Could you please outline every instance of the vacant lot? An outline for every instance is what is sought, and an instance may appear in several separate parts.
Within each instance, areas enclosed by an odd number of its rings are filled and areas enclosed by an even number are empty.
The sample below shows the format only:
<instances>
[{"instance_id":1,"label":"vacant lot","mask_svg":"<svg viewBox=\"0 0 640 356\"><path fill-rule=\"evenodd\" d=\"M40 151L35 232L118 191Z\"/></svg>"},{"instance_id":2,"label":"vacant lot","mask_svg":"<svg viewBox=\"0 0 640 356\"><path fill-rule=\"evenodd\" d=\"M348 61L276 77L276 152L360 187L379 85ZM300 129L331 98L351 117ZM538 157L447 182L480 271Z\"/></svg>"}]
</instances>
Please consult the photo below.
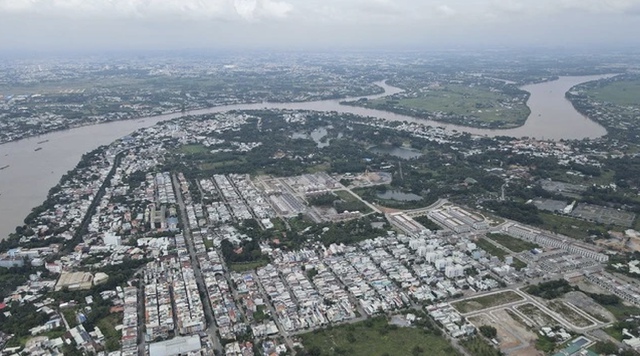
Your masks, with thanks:
<instances>
[{"instance_id":1,"label":"vacant lot","mask_svg":"<svg viewBox=\"0 0 640 356\"><path fill-rule=\"evenodd\" d=\"M417 328L402 328L388 324L385 318L376 318L361 322L308 333L301 336L305 350L310 351L318 355L342 355L365 356L400 355L430 355L439 356L460 355L457 351L442 337Z\"/></svg>"},{"instance_id":2,"label":"vacant lot","mask_svg":"<svg viewBox=\"0 0 640 356\"><path fill-rule=\"evenodd\" d=\"M488 325L495 327L497 331L497 338L501 351L508 355L540 355L541 353L536 351L534 346L537 336L533 331L528 330L521 319L512 317L515 313L509 309L500 309L502 310L493 311L487 314L482 314L476 317L468 318L475 326Z\"/></svg>"},{"instance_id":3,"label":"vacant lot","mask_svg":"<svg viewBox=\"0 0 640 356\"><path fill-rule=\"evenodd\" d=\"M534 305L529 303L515 307L517 310L537 324L538 327L550 327L555 326L560 324L557 320Z\"/></svg>"},{"instance_id":4,"label":"vacant lot","mask_svg":"<svg viewBox=\"0 0 640 356\"><path fill-rule=\"evenodd\" d=\"M507 235L503 234L487 234L486 237L496 242L510 250L516 253L530 250L541 247L537 244Z\"/></svg>"},{"instance_id":5,"label":"vacant lot","mask_svg":"<svg viewBox=\"0 0 640 356\"><path fill-rule=\"evenodd\" d=\"M563 302L559 300L550 301L547 305L549 309L554 311L567 321L573 325L580 328L590 326L595 324L587 319L579 313L567 305Z\"/></svg>"},{"instance_id":6,"label":"vacant lot","mask_svg":"<svg viewBox=\"0 0 640 356\"><path fill-rule=\"evenodd\" d=\"M509 349L523 345L519 340L514 334L511 329L507 327L504 323L500 323L498 322L487 314L480 314L480 315L469 318L469 321L477 327L485 325L491 326L496 328L497 334L496 339L499 343L499 346L501 350Z\"/></svg>"},{"instance_id":7,"label":"vacant lot","mask_svg":"<svg viewBox=\"0 0 640 356\"><path fill-rule=\"evenodd\" d=\"M483 238L481 238L476 241L476 245L491 255L494 256L498 257L500 260L504 261L504 257L508 255L508 252L496 246L492 243Z\"/></svg>"},{"instance_id":8,"label":"vacant lot","mask_svg":"<svg viewBox=\"0 0 640 356\"><path fill-rule=\"evenodd\" d=\"M480 297L468 299L452 303L455 308L462 313L467 313L497 306L518 301L525 300L520 295L512 291L503 292L487 295Z\"/></svg>"},{"instance_id":9,"label":"vacant lot","mask_svg":"<svg viewBox=\"0 0 640 356\"><path fill-rule=\"evenodd\" d=\"M581 310L585 312L594 318L602 322L614 321L615 317L605 308L597 303L593 299L581 292L570 292L564 295L563 299Z\"/></svg>"},{"instance_id":10,"label":"vacant lot","mask_svg":"<svg viewBox=\"0 0 640 356\"><path fill-rule=\"evenodd\" d=\"M543 221L541 228L577 239L583 240L588 238L592 235L602 234L606 235L608 231L606 227L595 223L569 217L556 215L551 213L546 213L542 212L539 214Z\"/></svg>"}]
</instances>

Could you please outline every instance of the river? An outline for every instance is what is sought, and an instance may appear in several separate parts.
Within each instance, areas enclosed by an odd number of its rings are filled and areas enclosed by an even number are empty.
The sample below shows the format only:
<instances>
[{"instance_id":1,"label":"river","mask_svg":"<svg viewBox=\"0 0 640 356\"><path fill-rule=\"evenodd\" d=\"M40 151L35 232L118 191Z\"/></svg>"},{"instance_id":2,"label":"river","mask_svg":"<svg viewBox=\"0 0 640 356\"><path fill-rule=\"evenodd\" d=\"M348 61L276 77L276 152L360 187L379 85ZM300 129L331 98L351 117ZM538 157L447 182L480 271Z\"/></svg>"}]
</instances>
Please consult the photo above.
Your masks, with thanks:
<instances>
[{"instance_id":1,"label":"river","mask_svg":"<svg viewBox=\"0 0 640 356\"><path fill-rule=\"evenodd\" d=\"M17 227L33 208L43 202L50 188L56 185L63 174L74 168L84 153L111 142L138 129L151 126L159 122L187 115L195 115L235 110L247 110L267 108L276 109L331 111L376 117L394 121L420 122L453 130L468 132L474 134L493 136L501 135L517 137L529 136L544 139L575 139L600 137L606 134L606 129L579 114L563 96L573 85L609 76L583 76L581 77L563 77L555 81L524 86L523 89L530 92L531 96L527 102L531 109L531 114L523 127L506 130L494 130L478 129L424 120L382 111L350 106L340 105L340 100L328 100L300 103L266 103L231 105L153 117L85 126L0 145L0 167L9 166L0 171L0 239L4 238ZM366 97L373 99L403 91L379 81L377 84L385 89L385 93Z\"/></svg>"}]
</instances>

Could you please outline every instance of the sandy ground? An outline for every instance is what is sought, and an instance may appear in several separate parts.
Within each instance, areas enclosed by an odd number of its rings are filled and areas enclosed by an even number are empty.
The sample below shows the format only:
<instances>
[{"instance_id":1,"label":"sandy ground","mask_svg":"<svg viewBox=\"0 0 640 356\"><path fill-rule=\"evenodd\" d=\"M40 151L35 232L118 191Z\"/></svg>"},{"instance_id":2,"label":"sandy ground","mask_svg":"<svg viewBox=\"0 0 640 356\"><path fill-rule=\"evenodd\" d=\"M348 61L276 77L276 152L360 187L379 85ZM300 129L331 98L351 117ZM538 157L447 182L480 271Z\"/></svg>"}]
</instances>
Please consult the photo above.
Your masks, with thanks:
<instances>
[{"instance_id":1,"label":"sandy ground","mask_svg":"<svg viewBox=\"0 0 640 356\"><path fill-rule=\"evenodd\" d=\"M501 351L508 355L538 356L544 354L534 348L537 337L533 332L529 331L526 327L515 320L503 309L487 313L478 315L469 319L472 322L477 326L484 325L489 325L495 327L497 331L497 338Z\"/></svg>"},{"instance_id":2,"label":"sandy ground","mask_svg":"<svg viewBox=\"0 0 640 356\"><path fill-rule=\"evenodd\" d=\"M615 317L606 309L597 303L592 299L583 293L581 292L570 292L565 295L562 299L572 304L577 308L591 315L598 320L602 320L615 321Z\"/></svg>"}]
</instances>

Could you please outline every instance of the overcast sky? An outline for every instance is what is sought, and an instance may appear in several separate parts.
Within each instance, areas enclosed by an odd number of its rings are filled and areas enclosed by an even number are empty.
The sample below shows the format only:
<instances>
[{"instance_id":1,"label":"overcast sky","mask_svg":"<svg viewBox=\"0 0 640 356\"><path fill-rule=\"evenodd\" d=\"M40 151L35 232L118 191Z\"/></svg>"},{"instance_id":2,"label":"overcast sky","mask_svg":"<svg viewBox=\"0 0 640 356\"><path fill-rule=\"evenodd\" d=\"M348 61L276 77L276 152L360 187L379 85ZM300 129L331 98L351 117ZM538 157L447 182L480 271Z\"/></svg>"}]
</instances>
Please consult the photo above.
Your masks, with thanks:
<instances>
[{"instance_id":1,"label":"overcast sky","mask_svg":"<svg viewBox=\"0 0 640 356\"><path fill-rule=\"evenodd\" d=\"M470 46L562 46L585 45L638 45L640 41L640 0L0 0L0 50L43 50L146 49L285 48L290 49L363 48L450 48Z\"/></svg>"}]
</instances>

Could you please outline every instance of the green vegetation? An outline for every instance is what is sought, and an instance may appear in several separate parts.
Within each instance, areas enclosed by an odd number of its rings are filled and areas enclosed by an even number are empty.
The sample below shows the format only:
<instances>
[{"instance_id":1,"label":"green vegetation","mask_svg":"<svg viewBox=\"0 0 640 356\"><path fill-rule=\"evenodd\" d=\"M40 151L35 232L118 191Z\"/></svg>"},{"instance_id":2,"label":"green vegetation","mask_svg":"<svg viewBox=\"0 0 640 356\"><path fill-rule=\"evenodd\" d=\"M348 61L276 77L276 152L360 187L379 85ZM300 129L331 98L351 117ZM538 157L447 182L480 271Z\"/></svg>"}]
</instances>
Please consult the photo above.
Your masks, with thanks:
<instances>
[{"instance_id":1,"label":"green vegetation","mask_svg":"<svg viewBox=\"0 0 640 356\"><path fill-rule=\"evenodd\" d=\"M230 265L240 263L254 262L263 260L266 257L262 255L258 241L254 239L242 242L240 246L235 246L228 240L226 239L221 242L221 250L226 262Z\"/></svg>"},{"instance_id":2,"label":"green vegetation","mask_svg":"<svg viewBox=\"0 0 640 356\"><path fill-rule=\"evenodd\" d=\"M75 308L66 308L61 310L62 313L70 328L71 327L72 328L78 325L78 323L76 315L78 308L74 307Z\"/></svg>"},{"instance_id":3,"label":"green vegetation","mask_svg":"<svg viewBox=\"0 0 640 356\"><path fill-rule=\"evenodd\" d=\"M530 112L525 103L529 93L503 84L485 83L477 85L473 83L467 84L455 84L435 85L428 88L412 88L410 94L399 94L391 97L372 100L362 100L355 103L356 104L413 116L478 127L486 127L503 128L520 126L524 123ZM437 117L435 113L442 113Z\"/></svg>"},{"instance_id":4,"label":"green vegetation","mask_svg":"<svg viewBox=\"0 0 640 356\"><path fill-rule=\"evenodd\" d=\"M468 299L452 303L455 308L462 313L467 313L497 306L518 301L525 300L519 295L512 291L501 292L487 295L480 297Z\"/></svg>"},{"instance_id":5,"label":"green vegetation","mask_svg":"<svg viewBox=\"0 0 640 356\"><path fill-rule=\"evenodd\" d=\"M541 212L539 215L543 222L540 226L541 228L577 239L583 240L587 240L591 239L591 236L608 236L607 229L604 225L565 216L556 215L551 213Z\"/></svg>"},{"instance_id":6,"label":"green vegetation","mask_svg":"<svg viewBox=\"0 0 640 356\"><path fill-rule=\"evenodd\" d=\"M269 262L268 258L265 257L255 261L250 262L238 263L229 263L228 266L229 270L236 272L243 272L257 269L258 268L266 266Z\"/></svg>"},{"instance_id":7,"label":"green vegetation","mask_svg":"<svg viewBox=\"0 0 640 356\"><path fill-rule=\"evenodd\" d=\"M179 152L190 155L201 154L205 154L209 152L211 150L206 147L200 144L191 144L189 145L185 145L179 148Z\"/></svg>"},{"instance_id":8,"label":"green vegetation","mask_svg":"<svg viewBox=\"0 0 640 356\"><path fill-rule=\"evenodd\" d=\"M514 256L512 266L513 267L517 270L520 270L527 267L527 264L520 259Z\"/></svg>"},{"instance_id":9,"label":"green vegetation","mask_svg":"<svg viewBox=\"0 0 640 356\"><path fill-rule=\"evenodd\" d=\"M556 348L556 344L555 340L545 335L540 335L537 340L535 344L536 349L542 351L546 354L552 353L555 349Z\"/></svg>"},{"instance_id":10,"label":"green vegetation","mask_svg":"<svg viewBox=\"0 0 640 356\"><path fill-rule=\"evenodd\" d=\"M545 299L551 300L559 297L575 289L565 280L553 280L555 281L544 282L537 285L532 285L525 289L526 292L535 296Z\"/></svg>"},{"instance_id":11,"label":"green vegetation","mask_svg":"<svg viewBox=\"0 0 640 356\"><path fill-rule=\"evenodd\" d=\"M358 211L364 214L371 212L370 208L356 197L347 191L341 190L333 193L329 193L313 197L308 199L309 205L324 207L333 207L340 213L346 211Z\"/></svg>"},{"instance_id":12,"label":"green vegetation","mask_svg":"<svg viewBox=\"0 0 640 356\"><path fill-rule=\"evenodd\" d=\"M585 327L593 325L593 323L584 317L561 301L552 301L548 303L548 308L556 312L572 324L578 327Z\"/></svg>"},{"instance_id":13,"label":"green vegetation","mask_svg":"<svg viewBox=\"0 0 640 356\"><path fill-rule=\"evenodd\" d=\"M267 313L267 307L264 305L259 305L261 306L257 306L256 311L252 315L253 318L256 323L260 323L268 319L269 319L269 315Z\"/></svg>"},{"instance_id":14,"label":"green vegetation","mask_svg":"<svg viewBox=\"0 0 640 356\"><path fill-rule=\"evenodd\" d=\"M364 214L371 212L371 209L359 199L347 191L343 190L333 192L341 199L336 203L336 209L338 212L349 211L358 211Z\"/></svg>"},{"instance_id":15,"label":"green vegetation","mask_svg":"<svg viewBox=\"0 0 640 356\"><path fill-rule=\"evenodd\" d=\"M38 312L36 307L31 303L21 305L17 302L12 302L0 315L0 331L1 331L7 334L14 334L16 340L30 335L29 329L43 324L50 319L44 312ZM8 317L4 313L10 312L12 316Z\"/></svg>"},{"instance_id":16,"label":"green vegetation","mask_svg":"<svg viewBox=\"0 0 640 356\"><path fill-rule=\"evenodd\" d=\"M599 101L603 101L622 106L633 106L638 105L638 96L640 93L640 79L630 79L615 81L607 85L592 89L588 91L588 95Z\"/></svg>"},{"instance_id":17,"label":"green vegetation","mask_svg":"<svg viewBox=\"0 0 640 356\"><path fill-rule=\"evenodd\" d=\"M539 210L533 205L512 201L487 201L483 203L485 207L491 210L497 214L503 217L521 222L527 224L539 225L543 222L539 215Z\"/></svg>"},{"instance_id":18,"label":"green vegetation","mask_svg":"<svg viewBox=\"0 0 640 356\"><path fill-rule=\"evenodd\" d=\"M428 216L424 215L419 216L413 217L413 221L414 220L419 223L426 228L433 231L441 230L443 228L438 225L438 224L431 220Z\"/></svg>"},{"instance_id":19,"label":"green vegetation","mask_svg":"<svg viewBox=\"0 0 640 356\"><path fill-rule=\"evenodd\" d=\"M539 245L531 242L513 237L508 235L502 234L493 234L489 233L485 236L490 239L496 242L510 250L516 253L527 251L540 247Z\"/></svg>"},{"instance_id":20,"label":"green vegetation","mask_svg":"<svg viewBox=\"0 0 640 356\"><path fill-rule=\"evenodd\" d=\"M475 242L477 246L485 251L491 255L498 257L500 260L504 261L504 257L508 255L508 252L503 249L496 246L492 243L483 238L480 238Z\"/></svg>"},{"instance_id":21,"label":"green vegetation","mask_svg":"<svg viewBox=\"0 0 640 356\"><path fill-rule=\"evenodd\" d=\"M117 351L120 347L121 333L116 330L116 326L122 323L123 313L114 313L107 316L97 321L96 325L101 331L105 337L105 347L108 352Z\"/></svg>"},{"instance_id":22,"label":"green vegetation","mask_svg":"<svg viewBox=\"0 0 640 356\"><path fill-rule=\"evenodd\" d=\"M483 325L479 327L479 330L482 335L490 339L492 339L496 337L497 335L497 330L495 327L488 325Z\"/></svg>"},{"instance_id":23,"label":"green vegetation","mask_svg":"<svg viewBox=\"0 0 640 356\"><path fill-rule=\"evenodd\" d=\"M279 238L282 245L292 248L296 248L304 244L309 241L319 241L327 246L333 243L342 243L347 244L354 243L386 234L387 229L389 225L381 214L371 214L361 218L337 223L325 223L315 224L304 216L300 216L290 219L291 231L287 231ZM376 228L372 227L372 222L384 222L385 225L381 228Z\"/></svg>"},{"instance_id":24,"label":"green vegetation","mask_svg":"<svg viewBox=\"0 0 640 356\"><path fill-rule=\"evenodd\" d=\"M406 355L443 356L458 355L457 351L435 330L431 329L407 328L400 328L394 325L389 325L385 317L377 317L362 322L323 329L301 335L305 351L301 354L314 356L329 355L370 356L391 355Z\"/></svg>"},{"instance_id":25,"label":"green vegetation","mask_svg":"<svg viewBox=\"0 0 640 356\"><path fill-rule=\"evenodd\" d=\"M497 349L482 338L480 337L472 337L461 342L461 345L467 350L474 356L499 356L503 354Z\"/></svg>"},{"instance_id":26,"label":"green vegetation","mask_svg":"<svg viewBox=\"0 0 640 356\"><path fill-rule=\"evenodd\" d=\"M3 297L14 291L16 287L24 284L28 279L29 273L31 269L28 263L23 267L19 267L5 268L0 267L0 297Z\"/></svg>"}]
</instances>

